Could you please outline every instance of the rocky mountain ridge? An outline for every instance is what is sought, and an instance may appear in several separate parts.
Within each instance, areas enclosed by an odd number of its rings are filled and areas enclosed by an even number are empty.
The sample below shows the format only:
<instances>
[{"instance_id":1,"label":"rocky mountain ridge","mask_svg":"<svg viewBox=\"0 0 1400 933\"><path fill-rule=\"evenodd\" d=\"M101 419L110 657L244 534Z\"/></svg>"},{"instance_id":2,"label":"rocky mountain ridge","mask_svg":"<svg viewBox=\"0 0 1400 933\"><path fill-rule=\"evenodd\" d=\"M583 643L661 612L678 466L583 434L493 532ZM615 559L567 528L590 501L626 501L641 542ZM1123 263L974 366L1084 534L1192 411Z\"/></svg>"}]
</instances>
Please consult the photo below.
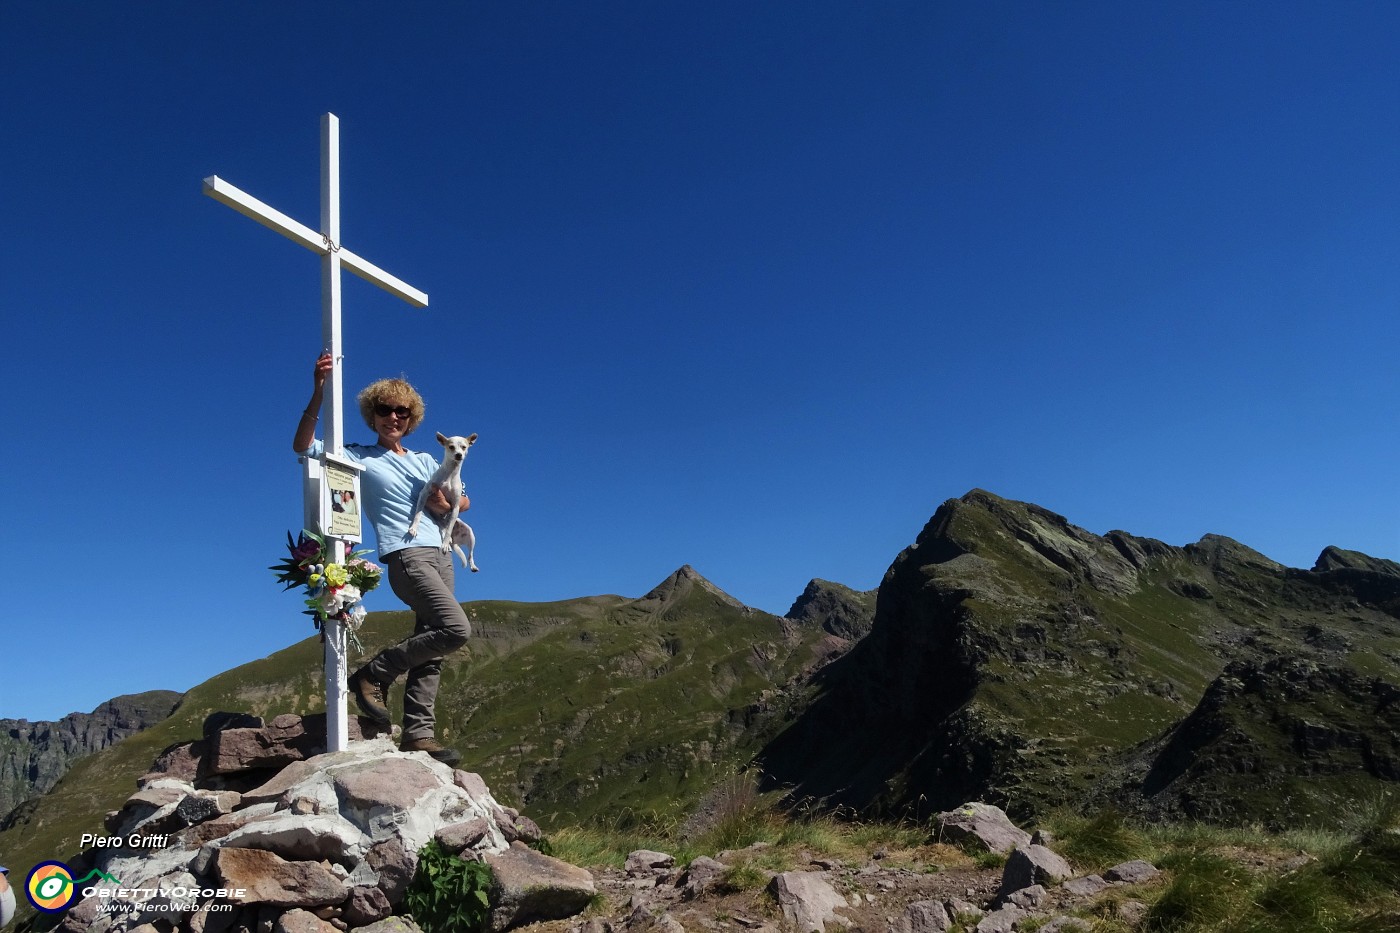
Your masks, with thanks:
<instances>
[{"instance_id":1,"label":"rocky mountain ridge","mask_svg":"<svg viewBox=\"0 0 1400 933\"><path fill-rule=\"evenodd\" d=\"M183 694L171 691L158 690L112 698L89 713L72 713L57 721L30 721L23 719L0 719L0 826L4 826L7 815L17 806L52 789L77 759L102 750L165 719L178 704Z\"/></svg>"},{"instance_id":2,"label":"rocky mountain ridge","mask_svg":"<svg viewBox=\"0 0 1400 933\"><path fill-rule=\"evenodd\" d=\"M941 506L915 542L897 558L882 582L870 635L818 675L790 728L760 753L770 786L790 786L794 799L820 799L871 812L907 812L981 798L1026 815L1052 806L1110 802L1147 815L1283 823L1320 819L1337 800L1377 790L1394 781L1400 756L1394 698L1400 677L1400 564L1328 547L1311 571L1288 569L1240 543L1215 534L1182 548L1115 530L1096 536L1048 510L976 490ZM1298 689L1259 689L1262 681Z\"/></svg>"}]
</instances>

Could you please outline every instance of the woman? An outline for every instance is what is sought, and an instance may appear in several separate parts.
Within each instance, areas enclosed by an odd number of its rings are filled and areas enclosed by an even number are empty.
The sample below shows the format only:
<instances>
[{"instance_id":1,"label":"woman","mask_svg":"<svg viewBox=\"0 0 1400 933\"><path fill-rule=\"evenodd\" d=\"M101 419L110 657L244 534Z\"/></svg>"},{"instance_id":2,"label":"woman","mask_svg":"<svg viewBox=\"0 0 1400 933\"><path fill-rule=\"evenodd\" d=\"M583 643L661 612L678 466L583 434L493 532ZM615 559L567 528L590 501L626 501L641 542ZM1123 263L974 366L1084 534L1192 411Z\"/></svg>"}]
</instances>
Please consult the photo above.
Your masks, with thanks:
<instances>
[{"instance_id":1,"label":"woman","mask_svg":"<svg viewBox=\"0 0 1400 933\"><path fill-rule=\"evenodd\" d=\"M365 716L386 727L391 724L386 691L400 675L406 675L401 750L422 751L449 765L460 761L460 754L436 740L434 710L443 658L464 644L471 634L470 624L454 594L454 568L450 553L442 552L439 529L432 522L420 522L417 536L409 539L407 531L419 493L438 466L432 455L405 449L402 440L422 423L425 405L418 393L403 379L382 379L365 388L357 398L362 416L378 438L375 445L346 444L345 455L365 468L361 476L362 507L375 531L381 561L385 564L392 591L414 611L416 623L412 634L396 645L385 649L349 677L349 688ZM325 448L314 436L325 384L334 364L328 352L317 359L313 373L313 394L297 425L292 448L298 453L318 457ZM441 490L433 489L426 509L441 517L452 508ZM464 493L458 510L468 509L470 500Z\"/></svg>"}]
</instances>

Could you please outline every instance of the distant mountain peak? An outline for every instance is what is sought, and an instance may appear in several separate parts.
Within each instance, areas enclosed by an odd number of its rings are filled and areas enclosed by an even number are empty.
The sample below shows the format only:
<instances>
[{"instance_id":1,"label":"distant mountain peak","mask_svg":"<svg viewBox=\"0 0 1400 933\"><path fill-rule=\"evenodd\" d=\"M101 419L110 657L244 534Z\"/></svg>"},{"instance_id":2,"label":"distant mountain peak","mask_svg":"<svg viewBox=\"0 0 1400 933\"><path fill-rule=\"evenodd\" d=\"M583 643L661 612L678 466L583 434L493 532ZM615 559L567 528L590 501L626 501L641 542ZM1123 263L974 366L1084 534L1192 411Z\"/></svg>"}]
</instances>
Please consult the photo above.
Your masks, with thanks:
<instances>
[{"instance_id":1,"label":"distant mountain peak","mask_svg":"<svg viewBox=\"0 0 1400 933\"><path fill-rule=\"evenodd\" d=\"M1334 546L1327 546L1320 554L1312 570L1320 572L1343 569L1352 570L1360 570L1392 576L1400 576L1400 564L1386 559L1373 557L1357 551L1344 549Z\"/></svg>"},{"instance_id":2,"label":"distant mountain peak","mask_svg":"<svg viewBox=\"0 0 1400 933\"><path fill-rule=\"evenodd\" d=\"M1216 568L1233 563L1273 573L1284 571L1284 566L1253 549L1227 536L1216 534L1206 534L1195 544L1186 546L1186 552L1199 556L1208 565Z\"/></svg>"},{"instance_id":3,"label":"distant mountain peak","mask_svg":"<svg viewBox=\"0 0 1400 933\"><path fill-rule=\"evenodd\" d=\"M800 624L821 629L833 635L853 641L863 637L870 629L873 621L877 591L858 592L840 583L813 578L784 617Z\"/></svg>"},{"instance_id":4,"label":"distant mountain peak","mask_svg":"<svg viewBox=\"0 0 1400 933\"><path fill-rule=\"evenodd\" d=\"M750 608L711 582L689 564L685 564L671 574L649 592L634 602L631 606L655 614L663 612L677 605L698 591L706 594L716 601L734 608L746 611Z\"/></svg>"}]
</instances>

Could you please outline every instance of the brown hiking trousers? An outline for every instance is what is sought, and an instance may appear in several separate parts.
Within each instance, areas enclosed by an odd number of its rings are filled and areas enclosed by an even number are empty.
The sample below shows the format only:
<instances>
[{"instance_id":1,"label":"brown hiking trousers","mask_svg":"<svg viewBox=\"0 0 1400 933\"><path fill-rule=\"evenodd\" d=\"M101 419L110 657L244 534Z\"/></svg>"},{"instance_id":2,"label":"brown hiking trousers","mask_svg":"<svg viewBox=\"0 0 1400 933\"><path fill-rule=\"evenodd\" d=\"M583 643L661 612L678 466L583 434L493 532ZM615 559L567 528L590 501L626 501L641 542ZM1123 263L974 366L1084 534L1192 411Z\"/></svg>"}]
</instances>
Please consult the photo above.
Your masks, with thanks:
<instances>
[{"instance_id":1,"label":"brown hiking trousers","mask_svg":"<svg viewBox=\"0 0 1400 933\"><path fill-rule=\"evenodd\" d=\"M433 738L435 733L435 704L443 658L466 643L472 627L454 593L455 576L451 553L443 553L438 547L411 547L392 552L384 557L391 589L415 614L415 627L411 635L399 643L380 652L364 667L373 679L387 686L406 673L403 730L403 740Z\"/></svg>"}]
</instances>

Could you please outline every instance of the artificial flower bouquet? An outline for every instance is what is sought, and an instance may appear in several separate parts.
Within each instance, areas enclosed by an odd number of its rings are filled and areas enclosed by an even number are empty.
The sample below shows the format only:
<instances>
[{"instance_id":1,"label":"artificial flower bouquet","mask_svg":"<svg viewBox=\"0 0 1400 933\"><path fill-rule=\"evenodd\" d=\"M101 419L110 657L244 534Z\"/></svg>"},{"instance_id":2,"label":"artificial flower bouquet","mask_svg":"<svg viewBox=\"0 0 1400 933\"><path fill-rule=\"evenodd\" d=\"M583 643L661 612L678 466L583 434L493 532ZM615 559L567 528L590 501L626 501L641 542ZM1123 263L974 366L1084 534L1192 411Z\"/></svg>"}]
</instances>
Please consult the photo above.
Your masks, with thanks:
<instances>
[{"instance_id":1,"label":"artificial flower bouquet","mask_svg":"<svg viewBox=\"0 0 1400 933\"><path fill-rule=\"evenodd\" d=\"M288 556L270 568L287 590L297 587L306 587L306 614L313 616L317 629L327 620L341 621L352 631L358 628L367 613L362 603L363 596L379 584L382 574L381 567L362 557L370 551L355 551L347 555L345 564L327 563L328 551L323 536L310 531L301 531L295 542L288 531L287 540Z\"/></svg>"}]
</instances>

